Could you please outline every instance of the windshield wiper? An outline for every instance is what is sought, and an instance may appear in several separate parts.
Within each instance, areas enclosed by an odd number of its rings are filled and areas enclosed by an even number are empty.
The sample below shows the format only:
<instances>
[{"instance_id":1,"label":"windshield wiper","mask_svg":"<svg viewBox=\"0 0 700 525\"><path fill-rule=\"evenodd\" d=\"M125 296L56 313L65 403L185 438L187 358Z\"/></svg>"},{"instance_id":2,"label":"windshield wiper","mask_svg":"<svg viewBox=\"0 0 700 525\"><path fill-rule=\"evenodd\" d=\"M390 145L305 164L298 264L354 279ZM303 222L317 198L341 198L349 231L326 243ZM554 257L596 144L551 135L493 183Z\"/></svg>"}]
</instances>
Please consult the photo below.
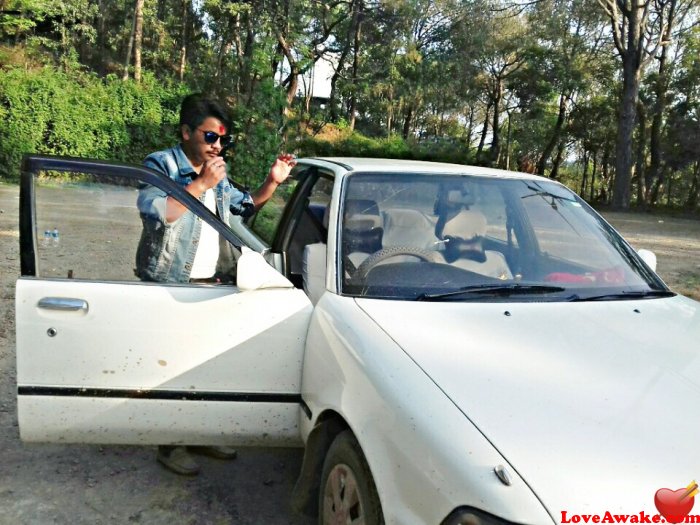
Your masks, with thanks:
<instances>
[{"instance_id":1,"label":"windshield wiper","mask_svg":"<svg viewBox=\"0 0 700 525\"><path fill-rule=\"evenodd\" d=\"M439 300L445 298L450 298L461 295L467 295L471 294L478 295L486 295L507 297L513 295L540 294L545 294L565 291L564 287L545 285L532 285L513 283L515 284L499 285L487 284L466 286L458 289L442 293L431 294L427 293L423 293L416 297L416 301L422 301Z\"/></svg>"},{"instance_id":2,"label":"windshield wiper","mask_svg":"<svg viewBox=\"0 0 700 525\"><path fill-rule=\"evenodd\" d=\"M576 295L568 299L573 302L619 300L628 300L649 298L670 297L677 295L674 292L666 290L649 290L645 291L630 291L589 296L583 297Z\"/></svg>"},{"instance_id":3,"label":"windshield wiper","mask_svg":"<svg viewBox=\"0 0 700 525\"><path fill-rule=\"evenodd\" d=\"M534 193L527 194L520 197L523 199L535 196L550 197L554 199L567 201L570 202L576 202L575 198L569 196L559 195L541 188L526 184L526 187Z\"/></svg>"}]
</instances>

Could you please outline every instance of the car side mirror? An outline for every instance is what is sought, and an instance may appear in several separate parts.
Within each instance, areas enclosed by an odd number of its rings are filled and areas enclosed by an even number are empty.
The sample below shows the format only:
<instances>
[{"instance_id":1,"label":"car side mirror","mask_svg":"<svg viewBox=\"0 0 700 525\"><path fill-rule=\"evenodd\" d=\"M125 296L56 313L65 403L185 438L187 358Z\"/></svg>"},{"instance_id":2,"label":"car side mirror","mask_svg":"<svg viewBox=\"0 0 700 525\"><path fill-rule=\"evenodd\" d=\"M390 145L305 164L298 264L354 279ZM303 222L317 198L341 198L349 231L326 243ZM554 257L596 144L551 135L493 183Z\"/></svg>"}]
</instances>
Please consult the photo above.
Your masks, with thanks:
<instances>
[{"instance_id":1,"label":"car side mirror","mask_svg":"<svg viewBox=\"0 0 700 525\"><path fill-rule=\"evenodd\" d=\"M654 252L646 249L641 249L637 252L640 257L649 267L652 271L656 272L657 264L657 258Z\"/></svg>"},{"instance_id":2,"label":"car side mirror","mask_svg":"<svg viewBox=\"0 0 700 525\"><path fill-rule=\"evenodd\" d=\"M237 286L240 290L245 291L269 288L293 288L293 284L281 274L267 263L260 253L244 248L242 254L237 263Z\"/></svg>"}]
</instances>

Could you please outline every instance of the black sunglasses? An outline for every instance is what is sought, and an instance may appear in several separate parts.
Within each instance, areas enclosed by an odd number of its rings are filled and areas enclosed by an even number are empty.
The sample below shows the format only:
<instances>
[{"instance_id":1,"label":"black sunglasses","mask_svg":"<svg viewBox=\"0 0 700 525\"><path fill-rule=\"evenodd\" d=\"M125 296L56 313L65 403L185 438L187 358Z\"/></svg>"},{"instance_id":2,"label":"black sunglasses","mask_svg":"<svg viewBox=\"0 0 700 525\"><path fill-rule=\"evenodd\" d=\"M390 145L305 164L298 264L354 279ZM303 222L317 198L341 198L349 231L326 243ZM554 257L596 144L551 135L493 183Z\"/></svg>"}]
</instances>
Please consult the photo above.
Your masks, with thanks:
<instances>
[{"instance_id":1,"label":"black sunglasses","mask_svg":"<svg viewBox=\"0 0 700 525\"><path fill-rule=\"evenodd\" d=\"M197 128L197 129L203 133L205 143L210 144L215 144L220 139L221 146L224 147L230 143L232 139L232 135L220 135L215 132L211 131L207 131Z\"/></svg>"}]
</instances>

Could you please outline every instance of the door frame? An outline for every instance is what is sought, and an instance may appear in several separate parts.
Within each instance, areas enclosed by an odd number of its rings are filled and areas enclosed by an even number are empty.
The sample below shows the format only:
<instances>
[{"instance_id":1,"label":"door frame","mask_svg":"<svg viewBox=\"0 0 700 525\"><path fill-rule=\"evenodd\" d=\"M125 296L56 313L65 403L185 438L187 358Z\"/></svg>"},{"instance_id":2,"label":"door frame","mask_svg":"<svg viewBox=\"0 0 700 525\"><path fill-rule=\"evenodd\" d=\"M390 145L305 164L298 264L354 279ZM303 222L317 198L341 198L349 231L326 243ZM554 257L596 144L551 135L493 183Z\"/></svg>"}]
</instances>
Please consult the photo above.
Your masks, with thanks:
<instances>
[{"instance_id":1,"label":"door frame","mask_svg":"<svg viewBox=\"0 0 700 525\"><path fill-rule=\"evenodd\" d=\"M20 263L22 276L36 276L37 264L37 245L36 228L35 175L41 171L75 172L96 175L108 175L121 177L151 184L165 191L201 217L230 243L239 248L247 245L238 236L201 202L173 180L149 168L104 160L28 154L22 160L20 187L20 215L19 220L20 242Z\"/></svg>"}]
</instances>

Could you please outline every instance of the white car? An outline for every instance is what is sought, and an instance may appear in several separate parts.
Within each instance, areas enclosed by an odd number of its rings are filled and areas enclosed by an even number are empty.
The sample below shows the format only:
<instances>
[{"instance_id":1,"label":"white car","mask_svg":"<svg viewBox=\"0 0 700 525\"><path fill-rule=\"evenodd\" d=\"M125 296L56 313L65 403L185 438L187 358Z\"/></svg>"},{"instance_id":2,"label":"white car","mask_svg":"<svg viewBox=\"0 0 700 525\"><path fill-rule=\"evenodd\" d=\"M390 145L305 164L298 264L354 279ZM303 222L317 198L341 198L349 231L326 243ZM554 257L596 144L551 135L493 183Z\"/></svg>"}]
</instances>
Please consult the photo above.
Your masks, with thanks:
<instances>
[{"instance_id":1,"label":"white car","mask_svg":"<svg viewBox=\"0 0 700 525\"><path fill-rule=\"evenodd\" d=\"M25 158L21 191L21 275L16 288L18 405L21 436L24 441L135 444L239 444L305 446L305 458L293 499L299 511L319 514L319 524L533 524L605 522L608 515L659 519L654 497L659 489L684 487L700 475L700 304L671 292L655 273L654 253L637 253L595 211L562 184L537 176L475 167L407 161L337 158L300 160L290 183L250 221L224 225L182 187L142 167L75 159L32 156ZM241 252L235 284L170 284L139 281L134 274L134 256L142 227L136 201L140 184L156 185L179 200Z\"/></svg>"}]
</instances>

